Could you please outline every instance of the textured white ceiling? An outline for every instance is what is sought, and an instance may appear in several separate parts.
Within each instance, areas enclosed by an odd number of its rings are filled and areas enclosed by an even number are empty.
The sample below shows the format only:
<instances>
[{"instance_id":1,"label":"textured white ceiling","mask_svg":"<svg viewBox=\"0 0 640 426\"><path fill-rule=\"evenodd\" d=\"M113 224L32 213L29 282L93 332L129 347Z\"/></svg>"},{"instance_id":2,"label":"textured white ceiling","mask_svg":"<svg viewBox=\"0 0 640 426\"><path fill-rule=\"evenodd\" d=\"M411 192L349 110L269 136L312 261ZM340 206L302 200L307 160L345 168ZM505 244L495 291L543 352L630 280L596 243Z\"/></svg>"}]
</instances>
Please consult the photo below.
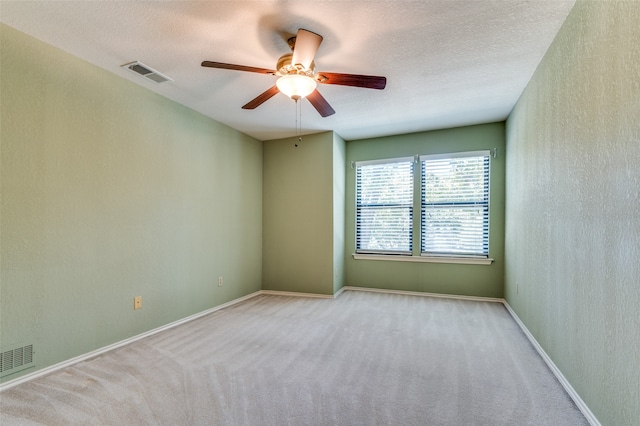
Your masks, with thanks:
<instances>
[{"instance_id":1,"label":"textured white ceiling","mask_svg":"<svg viewBox=\"0 0 640 426\"><path fill-rule=\"evenodd\" d=\"M242 110L241 106L273 85L277 77L236 71L202 68L200 62L207 60L274 69L279 56L290 51L285 40L301 27L320 34L325 38L315 58L318 71L387 76L387 87L383 91L332 85L320 85L319 90L336 111L335 115L322 119L306 100L302 101L302 133L333 130L348 140L505 120L573 5L575 0L532 0L306 1L267 0L257 1L11 1L0 0L0 21L261 140L295 136L296 104L281 93L254 110ZM172 78L173 82L158 85L120 68L123 64L138 60Z\"/></svg>"}]
</instances>

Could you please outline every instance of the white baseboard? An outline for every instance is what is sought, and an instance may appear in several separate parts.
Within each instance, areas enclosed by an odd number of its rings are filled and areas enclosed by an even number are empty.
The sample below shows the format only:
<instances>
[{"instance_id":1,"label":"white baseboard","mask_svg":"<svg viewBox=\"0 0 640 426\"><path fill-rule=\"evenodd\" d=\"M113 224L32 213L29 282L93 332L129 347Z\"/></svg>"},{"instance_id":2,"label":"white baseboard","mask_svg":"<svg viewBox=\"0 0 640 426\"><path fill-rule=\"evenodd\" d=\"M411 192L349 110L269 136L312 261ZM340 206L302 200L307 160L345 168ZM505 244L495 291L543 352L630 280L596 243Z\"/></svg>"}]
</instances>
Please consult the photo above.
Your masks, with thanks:
<instances>
[{"instance_id":1,"label":"white baseboard","mask_svg":"<svg viewBox=\"0 0 640 426\"><path fill-rule=\"evenodd\" d=\"M201 317L233 305L260 295L271 295L322 298L332 299L338 296L345 289L343 288L333 295L264 290L260 290L242 297L190 316L126 339L78 356L24 375L17 378L0 384L0 392L4 391L15 386L43 376L105 353L161 332L194 320Z\"/></svg>"},{"instance_id":2,"label":"white baseboard","mask_svg":"<svg viewBox=\"0 0 640 426\"><path fill-rule=\"evenodd\" d=\"M4 383L0 384L0 392L4 391L15 386L43 376L105 353L158 333L175 327L230 306L263 294L261 290L239 298L187 317L129 338L120 341L84 354L64 361L24 375Z\"/></svg>"},{"instance_id":3,"label":"white baseboard","mask_svg":"<svg viewBox=\"0 0 640 426\"><path fill-rule=\"evenodd\" d=\"M457 295L421 292L384 289L371 288L365 287L346 286L341 290L350 291L356 291L369 292L393 294L441 298L476 301L503 303L504 299L500 298L496 298L476 296Z\"/></svg>"},{"instance_id":4,"label":"white baseboard","mask_svg":"<svg viewBox=\"0 0 640 426\"><path fill-rule=\"evenodd\" d=\"M284 296L299 297L322 298L330 299L334 299L335 295L311 293L290 292L286 291L266 290L261 290L258 294L269 295Z\"/></svg>"},{"instance_id":5,"label":"white baseboard","mask_svg":"<svg viewBox=\"0 0 640 426\"><path fill-rule=\"evenodd\" d=\"M518 325L544 361L569 395L591 426L601 426L601 424L569 382L527 328L515 312L505 299L503 303L507 310Z\"/></svg>"},{"instance_id":6,"label":"white baseboard","mask_svg":"<svg viewBox=\"0 0 640 426\"><path fill-rule=\"evenodd\" d=\"M340 290L349 291L356 291L399 294L417 296L445 298L478 301L493 302L502 303L541 357L561 384L570 397L587 420L591 426L602 426L596 417L548 355L540 345L505 299L501 298L495 298L442 294L381 289L361 287L345 286Z\"/></svg>"},{"instance_id":7,"label":"white baseboard","mask_svg":"<svg viewBox=\"0 0 640 426\"><path fill-rule=\"evenodd\" d=\"M260 295L272 295L332 299L336 298L345 291L355 291L396 294L416 296L503 303L510 314L547 365L588 421L591 426L601 426L601 424L569 382L547 354L507 302L501 298L480 297L419 292L345 286L333 295L265 290L261 290L168 324L115 343L22 376L4 383L0 384L0 392L75 364L169 329Z\"/></svg>"},{"instance_id":8,"label":"white baseboard","mask_svg":"<svg viewBox=\"0 0 640 426\"><path fill-rule=\"evenodd\" d=\"M345 291L346 287L342 286L344 287L342 287L335 293L333 297L336 298L339 296Z\"/></svg>"}]
</instances>

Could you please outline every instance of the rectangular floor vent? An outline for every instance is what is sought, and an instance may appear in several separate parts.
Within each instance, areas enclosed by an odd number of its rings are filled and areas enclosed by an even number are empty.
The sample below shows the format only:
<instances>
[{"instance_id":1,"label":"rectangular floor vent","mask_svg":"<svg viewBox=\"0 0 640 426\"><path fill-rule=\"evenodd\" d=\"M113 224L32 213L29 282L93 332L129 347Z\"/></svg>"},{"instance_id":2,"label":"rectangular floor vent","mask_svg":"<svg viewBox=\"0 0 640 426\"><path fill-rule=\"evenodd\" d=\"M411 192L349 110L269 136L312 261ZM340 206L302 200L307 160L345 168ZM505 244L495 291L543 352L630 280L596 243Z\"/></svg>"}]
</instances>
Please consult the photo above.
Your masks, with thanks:
<instances>
[{"instance_id":1,"label":"rectangular floor vent","mask_svg":"<svg viewBox=\"0 0 640 426\"><path fill-rule=\"evenodd\" d=\"M0 376L11 374L22 370L34 366L33 349L33 344L19 347L13 349L0 352Z\"/></svg>"},{"instance_id":2,"label":"rectangular floor vent","mask_svg":"<svg viewBox=\"0 0 640 426\"><path fill-rule=\"evenodd\" d=\"M148 66L138 61L136 61L121 66L121 67L137 74L156 83L162 83L168 81L172 81L174 80Z\"/></svg>"}]
</instances>

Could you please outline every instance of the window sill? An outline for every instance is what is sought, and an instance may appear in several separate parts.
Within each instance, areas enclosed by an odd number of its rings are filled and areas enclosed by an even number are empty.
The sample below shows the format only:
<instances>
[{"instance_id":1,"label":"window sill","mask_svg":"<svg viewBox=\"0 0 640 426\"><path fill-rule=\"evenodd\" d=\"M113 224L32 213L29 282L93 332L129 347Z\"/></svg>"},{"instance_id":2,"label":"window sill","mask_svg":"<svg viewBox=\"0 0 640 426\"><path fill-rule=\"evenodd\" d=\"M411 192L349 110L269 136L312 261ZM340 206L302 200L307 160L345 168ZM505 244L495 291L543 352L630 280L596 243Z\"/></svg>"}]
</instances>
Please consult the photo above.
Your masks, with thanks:
<instances>
[{"instance_id":1,"label":"window sill","mask_svg":"<svg viewBox=\"0 0 640 426\"><path fill-rule=\"evenodd\" d=\"M438 257L398 255L386 255L362 254L354 253L352 255L353 259L358 260L392 261L407 262L430 263L462 264L477 265L491 265L494 259L490 258L476 258L454 257Z\"/></svg>"}]
</instances>

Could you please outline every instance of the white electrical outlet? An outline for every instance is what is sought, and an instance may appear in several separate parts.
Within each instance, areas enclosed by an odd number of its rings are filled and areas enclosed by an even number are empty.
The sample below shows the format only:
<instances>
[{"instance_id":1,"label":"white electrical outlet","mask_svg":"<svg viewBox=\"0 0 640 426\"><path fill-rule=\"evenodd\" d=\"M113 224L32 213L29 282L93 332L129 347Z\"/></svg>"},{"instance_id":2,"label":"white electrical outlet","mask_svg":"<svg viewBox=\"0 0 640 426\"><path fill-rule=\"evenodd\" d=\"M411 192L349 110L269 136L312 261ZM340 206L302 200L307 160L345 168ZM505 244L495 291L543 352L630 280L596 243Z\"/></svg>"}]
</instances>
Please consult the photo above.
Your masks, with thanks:
<instances>
[{"instance_id":1,"label":"white electrical outlet","mask_svg":"<svg viewBox=\"0 0 640 426\"><path fill-rule=\"evenodd\" d=\"M223 285L223 277L221 276L222 277L218 277L218 287L224 286Z\"/></svg>"}]
</instances>

